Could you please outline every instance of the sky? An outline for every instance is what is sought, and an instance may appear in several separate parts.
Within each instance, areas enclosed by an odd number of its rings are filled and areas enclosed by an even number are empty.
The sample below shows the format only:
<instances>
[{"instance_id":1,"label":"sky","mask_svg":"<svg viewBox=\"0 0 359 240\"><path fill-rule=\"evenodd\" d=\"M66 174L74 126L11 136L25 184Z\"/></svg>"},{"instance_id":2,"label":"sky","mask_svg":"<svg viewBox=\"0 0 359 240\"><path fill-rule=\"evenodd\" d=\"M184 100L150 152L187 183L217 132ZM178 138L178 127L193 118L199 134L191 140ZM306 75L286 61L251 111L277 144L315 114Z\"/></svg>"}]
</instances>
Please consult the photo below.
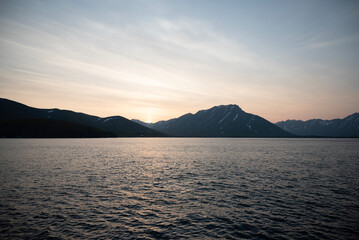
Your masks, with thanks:
<instances>
[{"instance_id":1,"label":"sky","mask_svg":"<svg viewBox=\"0 0 359 240\"><path fill-rule=\"evenodd\" d=\"M245 111L261 116L272 122L290 119L305 120L315 118L329 119L342 118L359 110L359 1L304 0L300 1L180 0L74 1L0 0L0 97L20 102L33 107L67 109L103 117L117 115L149 122L165 120L218 105L237 104Z\"/></svg>"}]
</instances>

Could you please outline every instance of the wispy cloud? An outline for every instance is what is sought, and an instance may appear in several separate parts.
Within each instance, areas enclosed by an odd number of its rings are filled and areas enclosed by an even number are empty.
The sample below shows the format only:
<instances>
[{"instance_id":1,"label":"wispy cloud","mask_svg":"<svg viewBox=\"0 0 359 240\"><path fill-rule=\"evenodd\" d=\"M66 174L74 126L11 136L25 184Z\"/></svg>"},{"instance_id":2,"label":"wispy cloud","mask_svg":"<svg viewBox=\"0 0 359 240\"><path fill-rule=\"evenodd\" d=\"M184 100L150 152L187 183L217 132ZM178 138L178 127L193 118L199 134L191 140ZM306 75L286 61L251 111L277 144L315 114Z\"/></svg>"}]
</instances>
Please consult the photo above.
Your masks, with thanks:
<instances>
[{"instance_id":1,"label":"wispy cloud","mask_svg":"<svg viewBox=\"0 0 359 240\"><path fill-rule=\"evenodd\" d=\"M102 79L109 84L134 82L139 85L177 89L194 92L201 92L200 87L205 79L198 79L198 73L213 69L213 65L219 66L229 64L236 66L249 67L259 65L254 63L254 59L249 52L243 51L236 43L212 30L207 25L195 20L188 19L184 20L172 21L157 19L152 22L134 26L112 26L97 22L85 20L82 25L86 29L78 29L59 23L49 22L47 26L43 23L33 26L11 22L7 24L14 29L14 34L10 33L2 36L2 42L6 45L13 45L14 52L18 49L26 49L31 52L32 60L38 61L38 65L44 64L37 70L41 72L48 70L46 66L50 66L52 73L66 76L65 82L71 81L65 72L73 72L72 76L82 77L82 81L88 81L92 78ZM28 62L20 62L25 67L29 67ZM195 74L196 82L192 81ZM52 32L47 30L52 28Z\"/></svg>"},{"instance_id":2,"label":"wispy cloud","mask_svg":"<svg viewBox=\"0 0 359 240\"><path fill-rule=\"evenodd\" d=\"M318 48L335 47L337 46L350 44L355 42L359 42L359 34L352 36L341 37L343 38L327 39L317 40L315 39L311 41L309 41L303 45L307 48Z\"/></svg>"}]
</instances>

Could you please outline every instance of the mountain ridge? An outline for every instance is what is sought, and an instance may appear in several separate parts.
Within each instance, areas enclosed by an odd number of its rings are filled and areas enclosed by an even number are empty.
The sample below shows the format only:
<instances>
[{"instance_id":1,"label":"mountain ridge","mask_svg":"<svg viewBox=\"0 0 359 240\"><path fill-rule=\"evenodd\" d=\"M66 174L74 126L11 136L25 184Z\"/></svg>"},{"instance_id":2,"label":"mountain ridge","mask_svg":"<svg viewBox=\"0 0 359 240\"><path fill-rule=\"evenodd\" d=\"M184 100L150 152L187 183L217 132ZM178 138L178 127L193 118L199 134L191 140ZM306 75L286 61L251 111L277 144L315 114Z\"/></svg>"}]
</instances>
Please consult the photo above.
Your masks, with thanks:
<instances>
[{"instance_id":1,"label":"mountain ridge","mask_svg":"<svg viewBox=\"0 0 359 240\"><path fill-rule=\"evenodd\" d=\"M292 120L280 121L275 124L285 130L299 136L305 136L328 137L359 137L359 113L356 112L345 117L341 119L337 118L329 120L317 119L312 119L304 121L302 120Z\"/></svg>"},{"instance_id":2,"label":"mountain ridge","mask_svg":"<svg viewBox=\"0 0 359 240\"><path fill-rule=\"evenodd\" d=\"M60 121L71 122L88 126L112 133L120 137L163 137L167 135L143 126L121 116L112 116L103 118L69 110L62 110L57 108L45 109L34 108L8 99L0 98L0 120L4 121L4 120L8 121L22 119L51 119Z\"/></svg>"}]
</instances>

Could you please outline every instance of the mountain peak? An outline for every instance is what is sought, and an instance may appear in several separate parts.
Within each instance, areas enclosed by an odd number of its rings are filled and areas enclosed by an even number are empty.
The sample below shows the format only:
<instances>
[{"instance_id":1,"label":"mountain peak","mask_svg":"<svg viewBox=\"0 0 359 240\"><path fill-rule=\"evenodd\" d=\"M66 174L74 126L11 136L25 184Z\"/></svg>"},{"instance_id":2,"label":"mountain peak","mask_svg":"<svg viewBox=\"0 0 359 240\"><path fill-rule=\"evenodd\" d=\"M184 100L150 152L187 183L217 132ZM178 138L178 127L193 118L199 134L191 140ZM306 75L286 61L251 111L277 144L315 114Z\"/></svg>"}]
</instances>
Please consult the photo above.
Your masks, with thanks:
<instances>
[{"instance_id":1,"label":"mountain peak","mask_svg":"<svg viewBox=\"0 0 359 240\"><path fill-rule=\"evenodd\" d=\"M229 108L242 110L238 105L234 104L230 104L226 105L221 105L215 106L212 108Z\"/></svg>"},{"instance_id":2,"label":"mountain peak","mask_svg":"<svg viewBox=\"0 0 359 240\"><path fill-rule=\"evenodd\" d=\"M241 111L241 112L243 111L238 105L234 104L230 104L226 105L218 105L211 108L205 110L201 110L196 113L197 114L198 114L210 111L211 112L220 111L224 111L224 113L228 112L229 111L237 111L235 112Z\"/></svg>"}]
</instances>

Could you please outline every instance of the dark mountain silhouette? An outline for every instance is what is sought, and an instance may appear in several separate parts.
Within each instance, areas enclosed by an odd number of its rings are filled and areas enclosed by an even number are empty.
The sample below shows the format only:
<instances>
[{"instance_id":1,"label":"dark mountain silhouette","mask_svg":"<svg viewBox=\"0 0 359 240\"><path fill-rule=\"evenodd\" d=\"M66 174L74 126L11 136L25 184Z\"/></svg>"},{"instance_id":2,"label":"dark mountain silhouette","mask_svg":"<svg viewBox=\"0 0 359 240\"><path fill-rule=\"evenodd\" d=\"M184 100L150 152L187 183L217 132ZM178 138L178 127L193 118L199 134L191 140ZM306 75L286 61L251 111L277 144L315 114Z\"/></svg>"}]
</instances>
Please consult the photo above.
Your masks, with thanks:
<instances>
[{"instance_id":1,"label":"dark mountain silhouette","mask_svg":"<svg viewBox=\"0 0 359 240\"><path fill-rule=\"evenodd\" d=\"M0 121L0 137L7 137L11 138L15 137L28 138L84 138L107 137L116 137L117 135L113 133L96 128L81 124L77 123L48 119L17 119L15 120L10 120Z\"/></svg>"},{"instance_id":2,"label":"dark mountain silhouette","mask_svg":"<svg viewBox=\"0 0 359 240\"><path fill-rule=\"evenodd\" d=\"M290 120L277 122L276 125L287 131L300 136L311 136L334 137L359 137L359 113L355 113L342 119L325 120L319 119L314 119L306 121L296 120Z\"/></svg>"},{"instance_id":3,"label":"dark mountain silhouette","mask_svg":"<svg viewBox=\"0 0 359 240\"><path fill-rule=\"evenodd\" d=\"M33 122L34 119L42 119L63 121L62 124L67 125L63 122L74 123L88 126L101 130L107 136L109 132L117 136L135 137L140 136L151 137L166 136L166 135L155 130L140 125L120 116L115 116L104 118L66 110L54 109L41 109L30 107L20 103L6 99L0 98L0 120L9 125L11 121L22 119L22 123L26 123L26 119ZM48 123L49 128L51 126L55 127L55 125L59 123L52 122L54 123ZM17 122L12 124L14 126L21 123Z\"/></svg>"},{"instance_id":4,"label":"dark mountain silhouette","mask_svg":"<svg viewBox=\"0 0 359 240\"><path fill-rule=\"evenodd\" d=\"M161 121L150 124L142 122L138 120L132 120L143 125L162 132L172 136L195 137L292 137L294 135L287 132L259 116L244 112L238 105L222 105L213 107L207 110L202 110L194 114L189 113L177 118L166 121Z\"/></svg>"}]
</instances>

